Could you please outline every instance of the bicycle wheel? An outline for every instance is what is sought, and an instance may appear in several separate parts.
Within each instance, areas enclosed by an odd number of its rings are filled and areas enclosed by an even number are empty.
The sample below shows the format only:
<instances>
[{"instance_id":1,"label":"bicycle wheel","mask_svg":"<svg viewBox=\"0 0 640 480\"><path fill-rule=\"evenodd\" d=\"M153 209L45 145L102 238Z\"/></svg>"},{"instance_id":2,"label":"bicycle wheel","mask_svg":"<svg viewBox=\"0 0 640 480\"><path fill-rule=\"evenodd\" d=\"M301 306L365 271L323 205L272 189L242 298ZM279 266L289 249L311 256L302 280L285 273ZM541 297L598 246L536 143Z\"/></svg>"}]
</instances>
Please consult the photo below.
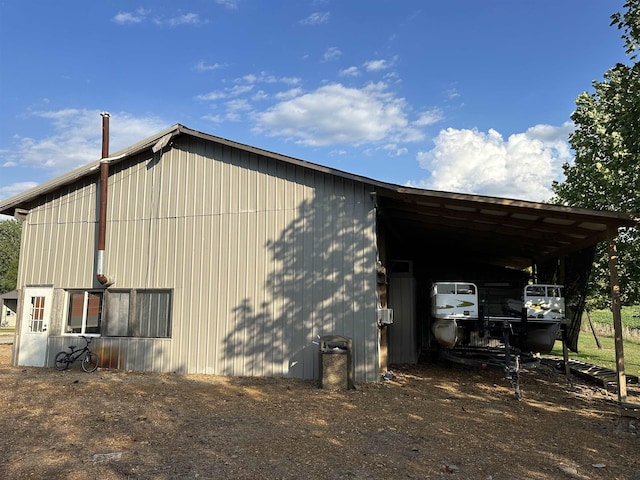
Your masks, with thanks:
<instances>
[{"instance_id":1,"label":"bicycle wheel","mask_svg":"<svg viewBox=\"0 0 640 480\"><path fill-rule=\"evenodd\" d=\"M98 368L99 364L99 356L92 352L88 352L85 357L82 361L82 369L86 372L93 372Z\"/></svg>"},{"instance_id":2,"label":"bicycle wheel","mask_svg":"<svg viewBox=\"0 0 640 480\"><path fill-rule=\"evenodd\" d=\"M68 353L64 351L60 351L56 356L54 365L56 369L61 371L66 370L69 366L70 361Z\"/></svg>"}]
</instances>

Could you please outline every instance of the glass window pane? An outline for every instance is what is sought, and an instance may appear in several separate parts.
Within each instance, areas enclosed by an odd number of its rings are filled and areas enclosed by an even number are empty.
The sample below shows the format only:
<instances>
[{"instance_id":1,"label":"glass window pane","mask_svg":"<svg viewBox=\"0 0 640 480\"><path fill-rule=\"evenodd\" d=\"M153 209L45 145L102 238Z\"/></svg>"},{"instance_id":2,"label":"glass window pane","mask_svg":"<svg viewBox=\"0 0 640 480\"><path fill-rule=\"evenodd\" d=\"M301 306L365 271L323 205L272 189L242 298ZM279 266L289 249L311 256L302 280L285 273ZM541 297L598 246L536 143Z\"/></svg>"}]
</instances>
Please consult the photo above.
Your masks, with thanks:
<instances>
[{"instance_id":1,"label":"glass window pane","mask_svg":"<svg viewBox=\"0 0 640 480\"><path fill-rule=\"evenodd\" d=\"M102 293L88 292L87 316L85 333L99 334L100 330L102 307Z\"/></svg>"},{"instance_id":2,"label":"glass window pane","mask_svg":"<svg viewBox=\"0 0 640 480\"><path fill-rule=\"evenodd\" d=\"M36 320L41 320L43 319L44 307L44 297L34 297L32 298L33 308L33 318Z\"/></svg>"},{"instance_id":3,"label":"glass window pane","mask_svg":"<svg viewBox=\"0 0 640 480\"><path fill-rule=\"evenodd\" d=\"M130 292L108 292L106 299L106 304L103 328L103 334L107 336L128 336L130 301Z\"/></svg>"},{"instance_id":4,"label":"glass window pane","mask_svg":"<svg viewBox=\"0 0 640 480\"><path fill-rule=\"evenodd\" d=\"M82 333L82 323L84 308L84 292L76 292L70 294L69 301L69 311L68 322L65 331L67 333Z\"/></svg>"},{"instance_id":5,"label":"glass window pane","mask_svg":"<svg viewBox=\"0 0 640 480\"><path fill-rule=\"evenodd\" d=\"M94 292L76 291L74 292L69 292L69 307L67 321L65 326L64 333L75 334L100 334L101 330L102 314L102 304L103 292Z\"/></svg>"},{"instance_id":6,"label":"glass window pane","mask_svg":"<svg viewBox=\"0 0 640 480\"><path fill-rule=\"evenodd\" d=\"M143 337L158 337L165 338L170 337L170 292L166 291L138 291L136 294L136 307L137 321L133 329L132 335Z\"/></svg>"},{"instance_id":7,"label":"glass window pane","mask_svg":"<svg viewBox=\"0 0 640 480\"><path fill-rule=\"evenodd\" d=\"M29 328L31 332L43 332L44 306L45 297L31 297L31 319L30 323Z\"/></svg>"},{"instance_id":8,"label":"glass window pane","mask_svg":"<svg viewBox=\"0 0 640 480\"><path fill-rule=\"evenodd\" d=\"M525 295L529 297L544 297L546 293L545 286L531 285L527 286L525 291Z\"/></svg>"},{"instance_id":9,"label":"glass window pane","mask_svg":"<svg viewBox=\"0 0 640 480\"><path fill-rule=\"evenodd\" d=\"M442 294L455 294L455 284L453 283L438 283L437 286L437 292L435 293Z\"/></svg>"},{"instance_id":10,"label":"glass window pane","mask_svg":"<svg viewBox=\"0 0 640 480\"><path fill-rule=\"evenodd\" d=\"M562 297L561 290L559 287L552 286L554 287L548 287L547 291L547 295L550 297Z\"/></svg>"}]
</instances>

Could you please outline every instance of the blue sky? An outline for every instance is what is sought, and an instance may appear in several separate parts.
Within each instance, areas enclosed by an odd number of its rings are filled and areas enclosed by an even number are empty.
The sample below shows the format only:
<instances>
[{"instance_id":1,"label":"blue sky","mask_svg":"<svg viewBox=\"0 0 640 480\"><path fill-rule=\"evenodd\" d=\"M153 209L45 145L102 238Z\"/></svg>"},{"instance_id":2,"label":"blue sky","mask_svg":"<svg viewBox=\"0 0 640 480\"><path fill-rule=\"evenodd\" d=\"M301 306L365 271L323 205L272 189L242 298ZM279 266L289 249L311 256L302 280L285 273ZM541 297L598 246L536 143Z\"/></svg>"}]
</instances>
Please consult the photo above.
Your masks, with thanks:
<instances>
[{"instance_id":1,"label":"blue sky","mask_svg":"<svg viewBox=\"0 0 640 480\"><path fill-rule=\"evenodd\" d=\"M129 146L176 123L228 139L387 182L433 189L541 201L549 198L551 181L562 180L562 165L573 157L567 143L575 98L617 62L626 62L620 32L610 25L610 15L622 9L623 1L581 0L457 0L437 1L415 0L321 0L77 1L0 1L0 199L4 199L100 157L101 111L110 111L111 152Z\"/></svg>"}]
</instances>

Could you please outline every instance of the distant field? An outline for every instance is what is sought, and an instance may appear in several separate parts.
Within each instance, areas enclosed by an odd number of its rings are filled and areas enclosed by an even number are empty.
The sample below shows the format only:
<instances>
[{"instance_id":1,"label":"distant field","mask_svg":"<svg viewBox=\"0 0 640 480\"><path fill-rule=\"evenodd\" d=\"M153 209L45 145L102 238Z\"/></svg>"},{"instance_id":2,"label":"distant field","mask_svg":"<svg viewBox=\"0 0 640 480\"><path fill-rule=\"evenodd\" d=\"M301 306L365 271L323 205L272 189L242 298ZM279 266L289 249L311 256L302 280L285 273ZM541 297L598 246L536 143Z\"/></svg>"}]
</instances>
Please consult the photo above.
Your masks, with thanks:
<instances>
[{"instance_id":1,"label":"distant field","mask_svg":"<svg viewBox=\"0 0 640 480\"><path fill-rule=\"evenodd\" d=\"M640 305L635 306L621 307L622 324L626 327L640 329ZM603 310L596 310L589 312L592 322L600 324L612 325L613 321L612 311L605 309ZM583 316L583 322L587 322L586 312Z\"/></svg>"},{"instance_id":2,"label":"distant field","mask_svg":"<svg viewBox=\"0 0 640 480\"><path fill-rule=\"evenodd\" d=\"M613 331L613 318L610 310L598 310L590 312L591 320L601 345L600 350L589 326L586 312L583 316L582 330L578 342L578 353L570 352L570 358L614 369L616 368L615 357L615 349ZM640 305L631 307L622 307L623 341L625 372L640 376L640 317ZM562 343L557 341L551 355L562 356Z\"/></svg>"}]
</instances>

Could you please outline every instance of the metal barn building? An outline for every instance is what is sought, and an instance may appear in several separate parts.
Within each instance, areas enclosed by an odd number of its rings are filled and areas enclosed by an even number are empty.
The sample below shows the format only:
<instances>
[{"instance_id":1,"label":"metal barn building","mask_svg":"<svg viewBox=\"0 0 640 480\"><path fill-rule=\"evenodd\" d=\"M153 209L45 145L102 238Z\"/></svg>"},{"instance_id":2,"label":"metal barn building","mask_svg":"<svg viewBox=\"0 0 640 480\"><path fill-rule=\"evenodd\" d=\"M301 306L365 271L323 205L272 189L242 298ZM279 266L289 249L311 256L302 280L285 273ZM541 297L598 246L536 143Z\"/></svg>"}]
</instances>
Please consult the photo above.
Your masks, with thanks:
<instances>
[{"instance_id":1,"label":"metal barn building","mask_svg":"<svg viewBox=\"0 0 640 480\"><path fill-rule=\"evenodd\" d=\"M508 278L532 265L575 286L571 293L578 312L595 243L614 238L617 227L635 225L631 216L512 200L405 188L341 172L176 125L111 156L103 144L102 159L0 203L0 212L24 221L18 280L18 319L13 357L13 365L52 366L55 354L84 335L95 337L92 345L102 359L101 367L143 371L316 378L318 371L318 341L324 335L341 335L353 338L354 381L376 381L389 363L415 363L430 344L425 322L427 287L432 280L470 278L487 282ZM379 323L378 308L393 308L395 321L389 325Z\"/></svg>"}]
</instances>

